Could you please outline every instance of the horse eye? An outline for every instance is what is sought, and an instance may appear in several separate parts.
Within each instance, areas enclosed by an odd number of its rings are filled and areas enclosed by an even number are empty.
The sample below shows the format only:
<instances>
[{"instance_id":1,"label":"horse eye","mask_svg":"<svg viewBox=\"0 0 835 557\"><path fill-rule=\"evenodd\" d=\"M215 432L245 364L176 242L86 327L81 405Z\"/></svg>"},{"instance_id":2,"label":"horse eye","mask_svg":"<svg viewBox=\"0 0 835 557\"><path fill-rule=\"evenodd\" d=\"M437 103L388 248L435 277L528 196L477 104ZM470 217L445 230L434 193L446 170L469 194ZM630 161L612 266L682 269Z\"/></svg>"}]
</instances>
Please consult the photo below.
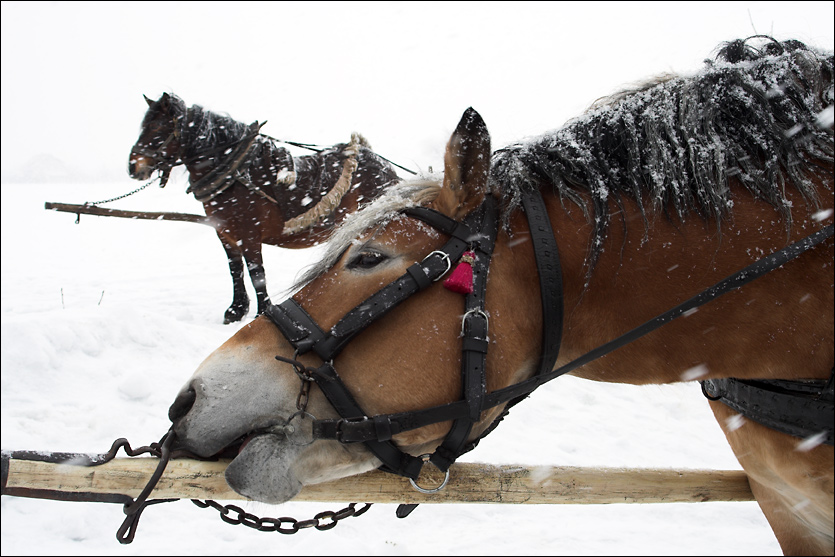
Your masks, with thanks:
<instances>
[{"instance_id":1,"label":"horse eye","mask_svg":"<svg viewBox=\"0 0 835 557\"><path fill-rule=\"evenodd\" d=\"M372 250L363 250L355 256L352 259L347 265L347 268L352 269L370 269L378 265L389 258L383 254Z\"/></svg>"}]
</instances>

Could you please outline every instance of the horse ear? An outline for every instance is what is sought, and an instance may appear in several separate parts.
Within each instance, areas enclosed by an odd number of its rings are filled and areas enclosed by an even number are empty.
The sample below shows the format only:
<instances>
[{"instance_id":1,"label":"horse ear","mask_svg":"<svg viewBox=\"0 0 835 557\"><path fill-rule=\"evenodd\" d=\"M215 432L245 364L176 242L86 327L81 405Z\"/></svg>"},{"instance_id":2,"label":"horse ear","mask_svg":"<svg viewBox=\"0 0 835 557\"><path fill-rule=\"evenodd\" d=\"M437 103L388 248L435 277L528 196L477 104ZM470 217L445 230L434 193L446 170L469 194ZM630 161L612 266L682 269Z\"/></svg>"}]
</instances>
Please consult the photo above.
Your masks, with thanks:
<instances>
[{"instance_id":1,"label":"horse ear","mask_svg":"<svg viewBox=\"0 0 835 557\"><path fill-rule=\"evenodd\" d=\"M486 193L491 151L489 132L481 116L472 108L468 108L464 113L456 129L448 141L444 159L445 165L442 191L434 202L435 208L452 218L459 219L481 204Z\"/></svg>"},{"instance_id":2,"label":"horse ear","mask_svg":"<svg viewBox=\"0 0 835 557\"><path fill-rule=\"evenodd\" d=\"M143 93L143 96L145 100L149 107L153 105L154 101L150 99L146 96Z\"/></svg>"}]
</instances>

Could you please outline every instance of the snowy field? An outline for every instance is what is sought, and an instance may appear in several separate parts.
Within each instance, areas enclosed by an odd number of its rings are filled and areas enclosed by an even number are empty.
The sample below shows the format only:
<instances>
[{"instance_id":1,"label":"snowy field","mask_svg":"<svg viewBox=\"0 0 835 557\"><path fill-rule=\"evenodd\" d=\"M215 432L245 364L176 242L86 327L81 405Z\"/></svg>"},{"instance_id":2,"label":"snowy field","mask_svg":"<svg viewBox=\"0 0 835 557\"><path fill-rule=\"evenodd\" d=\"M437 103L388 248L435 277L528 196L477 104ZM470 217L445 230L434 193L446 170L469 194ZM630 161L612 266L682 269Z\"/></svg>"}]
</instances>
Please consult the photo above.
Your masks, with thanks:
<instances>
[{"instance_id":1,"label":"snowy field","mask_svg":"<svg viewBox=\"0 0 835 557\"><path fill-rule=\"evenodd\" d=\"M74 215L43 210L43 202L101 200L127 184L104 184L93 186L74 184L4 184L2 190L2 449L105 453L115 438L126 437L134 447L156 441L168 430L167 407L199 363L240 327L221 325L223 311L231 299L231 284L220 245L210 228L190 223L139 221L83 215L77 226ZM422 505L408 519L395 518L395 505L376 504L364 516L344 520L328 532L306 530L290 537L222 523L216 511L199 509L188 501L152 506L144 512L135 542L123 548L114 537L123 517L121 505L57 502L4 497L2 501L2 554L242 554L488 554L505 555L566 554L779 554L779 547L756 503L556 506ZM740 469L696 384L638 387L601 384L565 376L541 388L511 412L500 427L461 460L503 464ZM265 260L271 293L279 294L317 252L265 248ZM194 199L168 189L162 190L153 186L121 204L139 210L159 209L196 212ZM308 518L323 510L339 510L344 504L290 503L279 506L245 502L244 509L257 515Z\"/></svg>"},{"instance_id":2,"label":"snowy field","mask_svg":"<svg viewBox=\"0 0 835 557\"><path fill-rule=\"evenodd\" d=\"M222 248L211 229L191 223L141 221L74 215L44 211L44 201L80 203L114 197L140 186L124 173L145 107L141 94L156 98L165 90L245 122L270 120L263 131L275 137L325 144L347 140L353 130L363 132L378 152L412 169L441 168L444 143L466 107L473 106L485 117L495 148L558 127L599 97L659 72L694 72L721 41L764 32L833 49L832 2L758 3L385 3L40 3L2 2L2 158L0 276L2 449L101 453L122 436L138 447L159 439L168 430L167 407L201 361L243 325L222 325L222 315L231 300L231 282ZM360 555L779 555L779 546L756 503L617 505L422 505L405 520L395 518L395 505L376 504L362 517L345 519L330 531L305 530L291 537L222 523L216 511L200 509L186 500L147 508L132 545L120 546L114 535L124 516L120 505L60 502L2 497L1 555L244 555L253 554ZM638 387L603 384L563 377L539 389L463 460L499 464L740 469L697 384ZM188 179L177 170L165 190L152 186L134 196L107 206L118 209L201 213L201 205L184 191ZM317 258L318 248L296 252L266 245L264 255L270 295L278 302L299 271ZM279 506L243 502L248 513L306 519L342 504L290 502Z\"/></svg>"}]
</instances>

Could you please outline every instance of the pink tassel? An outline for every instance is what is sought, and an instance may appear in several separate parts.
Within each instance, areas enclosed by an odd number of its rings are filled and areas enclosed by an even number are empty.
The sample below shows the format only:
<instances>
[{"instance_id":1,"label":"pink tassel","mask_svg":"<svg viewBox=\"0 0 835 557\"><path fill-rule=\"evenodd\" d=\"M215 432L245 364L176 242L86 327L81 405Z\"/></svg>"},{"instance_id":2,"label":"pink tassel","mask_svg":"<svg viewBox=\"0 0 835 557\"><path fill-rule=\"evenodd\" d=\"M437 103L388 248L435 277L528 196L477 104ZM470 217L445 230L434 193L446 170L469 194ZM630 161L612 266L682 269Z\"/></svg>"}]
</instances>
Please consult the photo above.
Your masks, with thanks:
<instances>
[{"instance_id":1,"label":"pink tassel","mask_svg":"<svg viewBox=\"0 0 835 557\"><path fill-rule=\"evenodd\" d=\"M472 265L475 260L475 255L473 251L467 251L461 257L458 264L449 277L444 281L443 286L449 290L455 292L462 294L468 294L473 292L473 276Z\"/></svg>"}]
</instances>

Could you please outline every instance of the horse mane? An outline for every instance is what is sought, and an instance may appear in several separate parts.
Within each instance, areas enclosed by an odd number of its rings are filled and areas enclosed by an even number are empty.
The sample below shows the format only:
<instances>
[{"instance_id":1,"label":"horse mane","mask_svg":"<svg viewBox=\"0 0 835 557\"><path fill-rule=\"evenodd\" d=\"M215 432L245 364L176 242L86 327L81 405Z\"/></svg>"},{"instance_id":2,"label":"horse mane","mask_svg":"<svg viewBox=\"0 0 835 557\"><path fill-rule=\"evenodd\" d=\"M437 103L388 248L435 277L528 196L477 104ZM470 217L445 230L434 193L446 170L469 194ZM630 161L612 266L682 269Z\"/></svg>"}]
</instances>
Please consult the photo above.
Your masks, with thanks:
<instances>
[{"instance_id":1,"label":"horse mane","mask_svg":"<svg viewBox=\"0 0 835 557\"><path fill-rule=\"evenodd\" d=\"M288 290L290 292L297 290L331 268L362 233L373 227L381 229L394 220L402 217L402 211L407 208L422 205L436 198L440 191L442 179L432 176L425 176L411 180L400 181L391 186L380 196L354 213L348 215L340 226L336 228L326 244L324 253L320 259L307 268Z\"/></svg>"},{"instance_id":2,"label":"horse mane","mask_svg":"<svg viewBox=\"0 0 835 557\"><path fill-rule=\"evenodd\" d=\"M181 98L171 93L170 100L180 126L180 131L185 149L182 158L187 159L197 158L203 153L210 152L214 149L226 145L233 147L244 136L248 129L247 125L234 119L227 115L216 113L205 109L199 105L192 105L189 109Z\"/></svg>"},{"instance_id":3,"label":"horse mane","mask_svg":"<svg viewBox=\"0 0 835 557\"><path fill-rule=\"evenodd\" d=\"M690 212L715 221L719 232L722 220L732 213L733 201L727 182L733 176L755 196L771 203L791 227L791 205L784 195L786 182L792 184L813 207L819 204L812 176L819 176L831 188L831 171L822 166L833 161L833 132L831 116L825 116L833 102L833 53L818 52L795 40L782 42L760 36L723 43L701 71L690 77L664 76L643 86L621 92L595 103L588 112L548 134L501 149L493 155L489 185L503 200L503 222L506 228L509 215L520 206L520 191L551 184L559 198L580 206L594 230L588 258L587 281L601 252L611 219L608 201L613 200L620 209L624 195L638 201L648 236L646 205L682 221ZM753 39L765 39L760 47L752 45Z\"/></svg>"},{"instance_id":4,"label":"horse mane","mask_svg":"<svg viewBox=\"0 0 835 557\"><path fill-rule=\"evenodd\" d=\"M638 201L644 222L644 239L648 238L647 204L669 217L684 220L691 212L714 222L721 233L721 221L732 213L733 201L728 182L731 177L740 181L753 195L771 203L791 227L791 205L784 193L787 182L793 185L811 206L820 206L812 175L819 177L831 189L831 170L823 165L833 161L833 127L830 113L833 102L833 55L792 40L782 42L760 36L723 43L701 71L692 76L663 76L595 102L586 113L553 132L498 150L493 154L488 187L502 201L502 224L508 232L509 216L521 206L521 191L550 184L560 199L580 206L594 230L587 260L587 282L599 257L612 217L608 204L611 199L621 209L624 195ZM374 225L380 227L396 218L400 210L436 198L440 181L425 177L398 184L372 203L347 218L330 239L323 257L303 273L290 290L302 287L334 265L355 238ZM756 39L766 39L760 48L750 44Z\"/></svg>"}]
</instances>

